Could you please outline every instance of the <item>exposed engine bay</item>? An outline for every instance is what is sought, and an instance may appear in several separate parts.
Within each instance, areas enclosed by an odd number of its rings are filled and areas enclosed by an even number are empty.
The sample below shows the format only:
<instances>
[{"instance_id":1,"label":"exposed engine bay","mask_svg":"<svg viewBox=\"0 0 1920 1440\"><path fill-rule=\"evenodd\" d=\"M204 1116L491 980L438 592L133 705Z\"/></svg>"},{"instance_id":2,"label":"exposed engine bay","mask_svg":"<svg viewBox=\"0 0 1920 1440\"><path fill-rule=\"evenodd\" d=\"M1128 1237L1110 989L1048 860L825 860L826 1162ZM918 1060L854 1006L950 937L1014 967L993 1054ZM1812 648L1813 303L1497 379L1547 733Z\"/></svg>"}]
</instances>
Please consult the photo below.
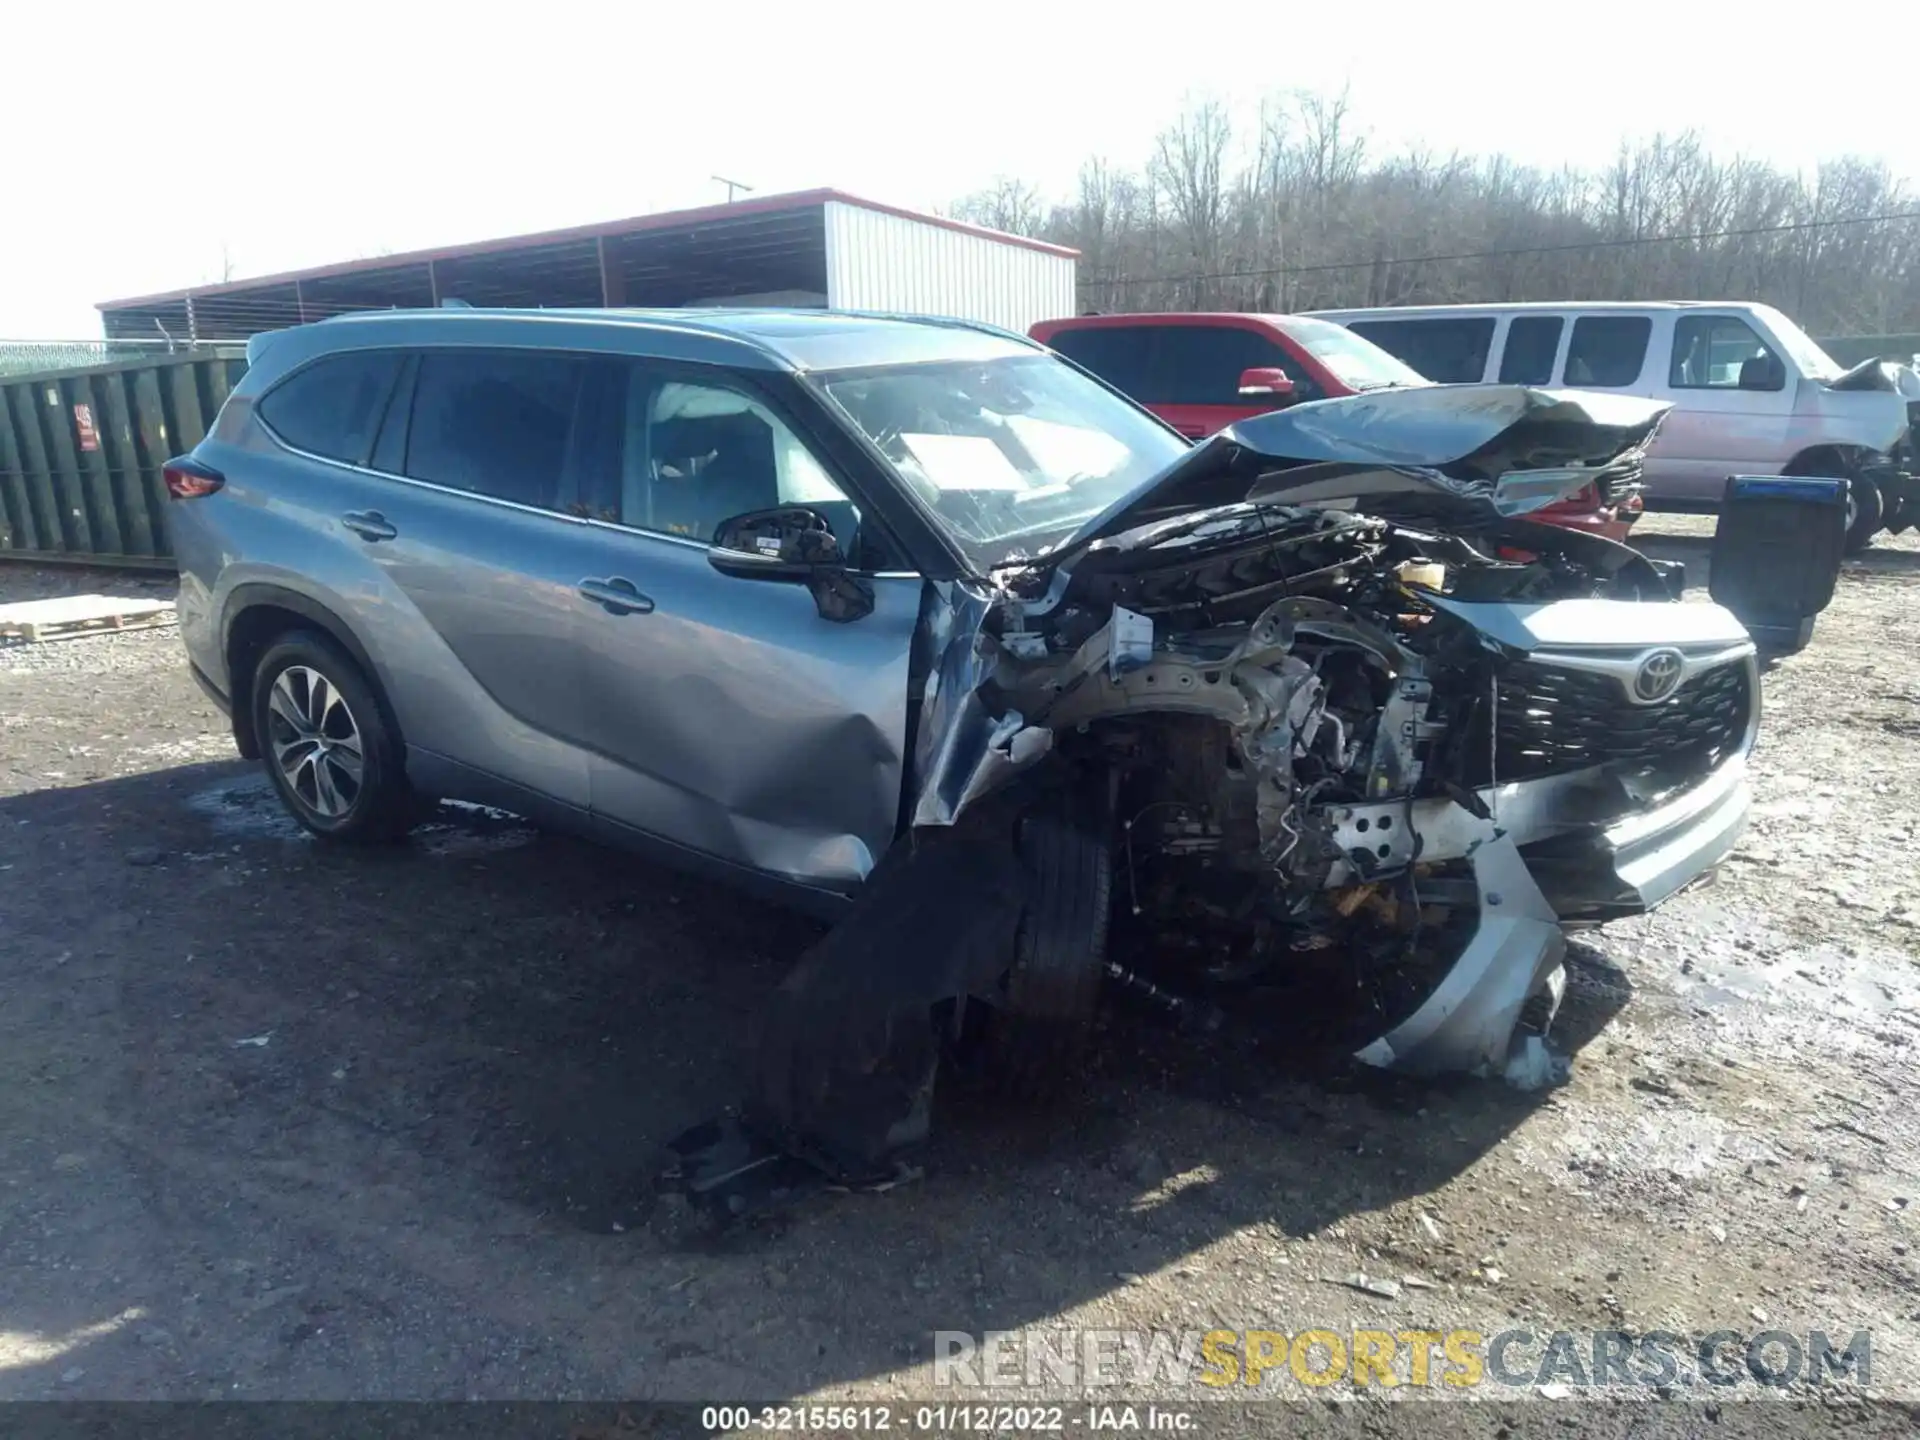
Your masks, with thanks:
<instances>
[{"instance_id":1,"label":"exposed engine bay","mask_svg":"<svg viewBox=\"0 0 1920 1440\"><path fill-rule=\"evenodd\" d=\"M1262 417L1199 446L1145 494L952 605L920 719L915 821L873 874L852 911L782 987L748 1121L771 1145L842 1175L883 1174L887 1155L922 1133L939 1059L983 1024L1017 1064L1072 1063L1103 985L1192 1016L1244 990L1272 987L1334 1007L1343 1048L1368 1063L1424 1072L1463 1070L1541 1085L1554 1066L1544 1042L1560 996L1565 932L1650 908L1718 863L1745 823L1745 759L1759 721L1752 642L1719 606L1676 603L1679 575L1614 542L1523 518L1596 478L1630 476L1666 409L1650 401L1467 386L1311 405Z\"/></svg>"}]
</instances>

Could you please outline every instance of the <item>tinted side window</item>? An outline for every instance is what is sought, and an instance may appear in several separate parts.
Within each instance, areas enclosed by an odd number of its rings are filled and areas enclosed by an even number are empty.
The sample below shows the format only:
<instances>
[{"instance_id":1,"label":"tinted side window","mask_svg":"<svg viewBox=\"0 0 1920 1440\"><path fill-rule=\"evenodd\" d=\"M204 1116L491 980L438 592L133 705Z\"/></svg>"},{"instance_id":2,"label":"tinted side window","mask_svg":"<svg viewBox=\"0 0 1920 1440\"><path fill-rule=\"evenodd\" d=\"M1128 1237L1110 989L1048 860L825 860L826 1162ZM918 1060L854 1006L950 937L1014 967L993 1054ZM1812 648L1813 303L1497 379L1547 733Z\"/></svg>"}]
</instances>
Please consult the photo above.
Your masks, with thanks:
<instances>
[{"instance_id":1,"label":"tinted side window","mask_svg":"<svg viewBox=\"0 0 1920 1440\"><path fill-rule=\"evenodd\" d=\"M1098 327L1066 332L1056 336L1050 345L1140 403L1160 406L1183 405L1246 406L1251 402L1239 394L1239 378L1246 369L1262 367L1280 369L1295 383L1294 401L1322 398L1325 393L1274 340L1256 331L1236 326L1186 325Z\"/></svg>"},{"instance_id":2,"label":"tinted side window","mask_svg":"<svg viewBox=\"0 0 1920 1440\"><path fill-rule=\"evenodd\" d=\"M257 412L264 423L289 445L311 453L355 464L366 462L403 357L396 351L361 351L328 356L296 372L261 398Z\"/></svg>"},{"instance_id":3,"label":"tinted side window","mask_svg":"<svg viewBox=\"0 0 1920 1440\"><path fill-rule=\"evenodd\" d=\"M1524 315L1510 319L1498 377L1499 383L1543 385L1550 383L1564 322L1563 317Z\"/></svg>"},{"instance_id":4,"label":"tinted side window","mask_svg":"<svg viewBox=\"0 0 1920 1440\"><path fill-rule=\"evenodd\" d=\"M1239 394L1239 378L1247 368L1280 368L1297 386L1292 397L1295 401L1322 398L1323 392L1313 385L1298 363L1273 340L1253 330L1226 326L1162 326L1156 360L1156 383L1160 393L1151 398L1157 403L1177 405L1247 406L1251 402Z\"/></svg>"},{"instance_id":5,"label":"tinted side window","mask_svg":"<svg viewBox=\"0 0 1920 1440\"><path fill-rule=\"evenodd\" d=\"M1652 320L1644 316L1618 316L1581 316L1574 321L1565 370L1565 384L1580 387L1615 387L1631 385L1640 377L1650 337Z\"/></svg>"},{"instance_id":6,"label":"tinted side window","mask_svg":"<svg viewBox=\"0 0 1920 1440\"><path fill-rule=\"evenodd\" d=\"M405 463L409 477L546 509L564 509L569 498L563 487L575 401L586 363L574 357L526 352L430 352L420 359Z\"/></svg>"},{"instance_id":7,"label":"tinted side window","mask_svg":"<svg viewBox=\"0 0 1920 1440\"><path fill-rule=\"evenodd\" d=\"M1430 380L1440 383L1477 383L1484 378L1496 323L1492 317L1436 317L1420 319L1355 321L1348 327L1389 352Z\"/></svg>"},{"instance_id":8,"label":"tinted side window","mask_svg":"<svg viewBox=\"0 0 1920 1440\"><path fill-rule=\"evenodd\" d=\"M1772 351L1744 321L1734 317L1683 315L1676 320L1669 380L1672 388L1742 388L1743 379L1749 379L1749 388L1777 390L1784 388L1785 374Z\"/></svg>"},{"instance_id":9,"label":"tinted side window","mask_svg":"<svg viewBox=\"0 0 1920 1440\"><path fill-rule=\"evenodd\" d=\"M1070 330L1057 334L1048 342L1049 346L1140 403L1151 404L1159 399L1153 364L1153 338L1159 327L1122 327L1116 326Z\"/></svg>"}]
</instances>

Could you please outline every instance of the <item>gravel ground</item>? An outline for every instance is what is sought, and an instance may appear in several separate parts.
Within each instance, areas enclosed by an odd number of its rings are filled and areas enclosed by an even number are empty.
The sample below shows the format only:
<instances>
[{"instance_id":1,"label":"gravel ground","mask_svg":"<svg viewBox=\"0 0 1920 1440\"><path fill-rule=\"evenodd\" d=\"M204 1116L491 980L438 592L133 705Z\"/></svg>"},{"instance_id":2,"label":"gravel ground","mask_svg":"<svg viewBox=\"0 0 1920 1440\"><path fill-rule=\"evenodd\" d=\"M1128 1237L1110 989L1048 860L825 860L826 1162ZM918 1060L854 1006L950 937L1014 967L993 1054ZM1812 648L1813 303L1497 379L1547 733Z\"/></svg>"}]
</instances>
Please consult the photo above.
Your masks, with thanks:
<instances>
[{"instance_id":1,"label":"gravel ground","mask_svg":"<svg viewBox=\"0 0 1920 1440\"><path fill-rule=\"evenodd\" d=\"M688 1236L648 1187L663 1141L732 1098L758 1004L817 930L724 891L489 816L451 810L394 853L337 854L294 830L192 683L170 630L0 651L0 1398L930 1398L933 1332L1092 1327L1708 1331L1872 1332L1874 1391L1920 1397L1914 1042L1919 1033L1920 639L1906 626L1920 592L1920 541L1887 539L1846 575L1809 651L1768 674L1755 823L1718 882L1580 945L1557 1039L1575 1049L1569 1084L1540 1096L1488 1084L1310 1072L1258 1049L1117 1027L1080 1090L1046 1112L1011 1115L963 1094L942 1113L924 1180L882 1195L825 1195L720 1241ZM1796 1384L1759 1428L1911 1432L1912 1416L1858 1408ZM100 576L0 568L0 601L103 588ZM1473 1433L1504 1434L1548 1401L1466 1407ZM1628 1434L1645 1408L1617 1400L1580 1406L1579 1425ZM1659 518L1661 553L1702 557L1699 524ZM1421 1410L1365 1404L1367 1434L1411 1433ZM1717 1409L1663 1411L1711 1429Z\"/></svg>"}]
</instances>

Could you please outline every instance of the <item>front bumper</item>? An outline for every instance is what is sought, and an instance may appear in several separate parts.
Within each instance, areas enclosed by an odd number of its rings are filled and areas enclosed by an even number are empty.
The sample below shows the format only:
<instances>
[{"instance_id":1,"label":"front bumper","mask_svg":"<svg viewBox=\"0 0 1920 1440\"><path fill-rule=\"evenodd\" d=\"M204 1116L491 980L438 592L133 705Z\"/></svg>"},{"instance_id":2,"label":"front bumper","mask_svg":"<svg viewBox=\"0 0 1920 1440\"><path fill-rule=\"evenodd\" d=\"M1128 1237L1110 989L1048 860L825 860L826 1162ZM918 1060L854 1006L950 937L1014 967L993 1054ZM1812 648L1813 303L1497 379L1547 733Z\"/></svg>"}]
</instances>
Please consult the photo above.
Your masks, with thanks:
<instances>
[{"instance_id":1,"label":"front bumper","mask_svg":"<svg viewBox=\"0 0 1920 1440\"><path fill-rule=\"evenodd\" d=\"M1698 786L1653 809L1585 833L1557 837L1523 850L1530 870L1563 923L1589 925L1649 911L1717 866L1736 846L1745 829L1752 802L1745 756L1734 757Z\"/></svg>"},{"instance_id":2,"label":"front bumper","mask_svg":"<svg viewBox=\"0 0 1920 1440\"><path fill-rule=\"evenodd\" d=\"M1647 810L1605 822L1566 828L1559 817L1578 801L1573 777L1523 783L1481 797L1505 804L1506 820L1480 821L1450 801L1416 807L1413 825L1433 858L1466 857L1480 898L1480 924L1441 984L1412 1016L1356 1054L1362 1062L1423 1074L1462 1070L1483 1075L1506 1074L1516 1055L1515 1033L1522 1010L1537 994L1546 996L1549 1022L1564 988L1565 931L1650 910L1711 871L1732 851L1744 830L1752 800L1745 754L1731 758L1698 786Z\"/></svg>"}]
</instances>

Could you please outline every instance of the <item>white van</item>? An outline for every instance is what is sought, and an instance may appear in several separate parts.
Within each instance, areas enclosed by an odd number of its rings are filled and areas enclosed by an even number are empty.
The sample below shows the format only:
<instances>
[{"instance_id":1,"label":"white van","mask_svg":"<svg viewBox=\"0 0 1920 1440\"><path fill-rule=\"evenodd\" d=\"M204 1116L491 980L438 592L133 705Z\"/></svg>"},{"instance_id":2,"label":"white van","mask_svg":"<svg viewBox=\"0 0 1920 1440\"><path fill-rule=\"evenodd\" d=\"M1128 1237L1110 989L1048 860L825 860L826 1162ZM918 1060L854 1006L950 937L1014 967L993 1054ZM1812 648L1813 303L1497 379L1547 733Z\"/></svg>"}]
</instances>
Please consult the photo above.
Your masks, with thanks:
<instances>
[{"instance_id":1,"label":"white van","mask_svg":"<svg viewBox=\"0 0 1920 1440\"><path fill-rule=\"evenodd\" d=\"M1657 303L1556 303L1321 311L1312 314L1347 326L1438 383L1507 383L1617 390L1672 401L1675 407L1649 450L1645 470L1648 508L1710 511L1717 506L1729 475L1779 473L1850 478L1849 551L1860 551L1880 528L1899 530L1920 521L1920 487L1909 473L1919 402L1911 408L1890 367L1873 360L1845 371L1796 325L1772 307L1741 303L1661 302Z\"/></svg>"}]
</instances>

